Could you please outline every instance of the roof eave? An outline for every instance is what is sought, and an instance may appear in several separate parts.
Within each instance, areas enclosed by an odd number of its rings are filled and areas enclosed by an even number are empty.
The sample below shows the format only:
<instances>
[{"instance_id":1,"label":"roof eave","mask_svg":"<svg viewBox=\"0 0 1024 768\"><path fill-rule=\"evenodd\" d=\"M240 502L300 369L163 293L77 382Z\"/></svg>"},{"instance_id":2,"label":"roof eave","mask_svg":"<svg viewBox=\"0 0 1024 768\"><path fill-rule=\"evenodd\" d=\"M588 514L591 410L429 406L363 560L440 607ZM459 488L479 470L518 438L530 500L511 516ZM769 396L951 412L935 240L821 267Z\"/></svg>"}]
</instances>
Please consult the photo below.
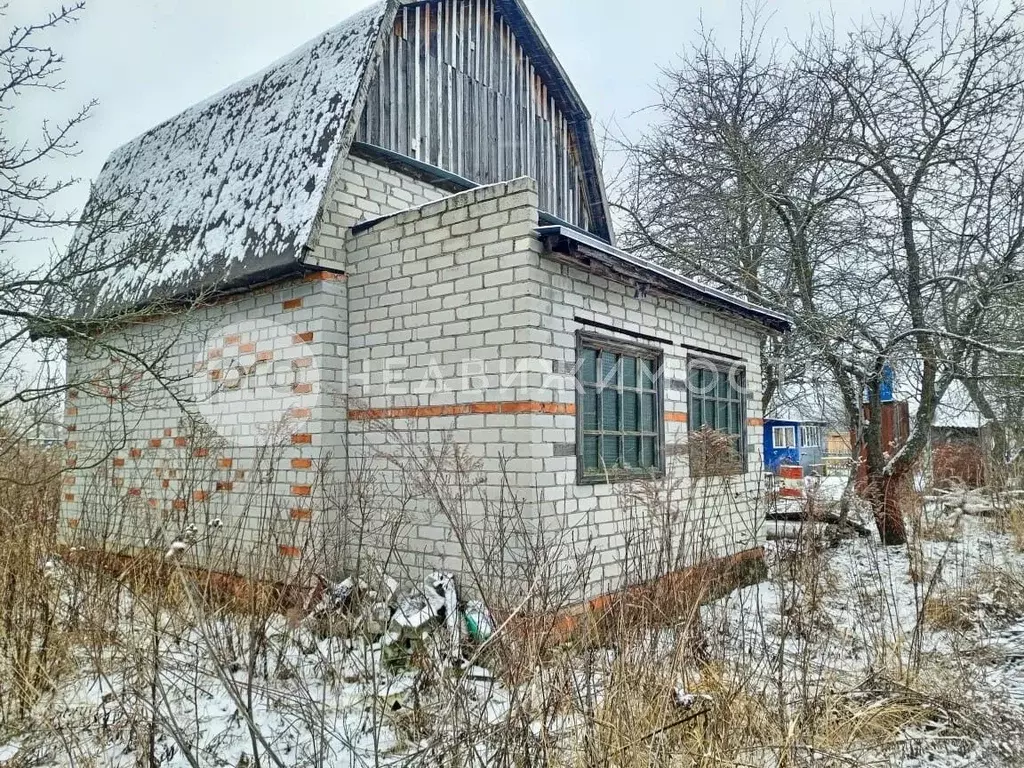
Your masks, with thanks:
<instances>
[{"instance_id":1,"label":"roof eave","mask_svg":"<svg viewBox=\"0 0 1024 768\"><path fill-rule=\"evenodd\" d=\"M785 333L792 330L792 320L784 314L748 302L716 289L700 284L646 260L632 255L575 229L559 225L540 226L536 231L539 236L547 242L552 251L587 256L598 259L624 274L639 273L650 278L664 290L672 294L757 323L776 333Z\"/></svg>"}]
</instances>

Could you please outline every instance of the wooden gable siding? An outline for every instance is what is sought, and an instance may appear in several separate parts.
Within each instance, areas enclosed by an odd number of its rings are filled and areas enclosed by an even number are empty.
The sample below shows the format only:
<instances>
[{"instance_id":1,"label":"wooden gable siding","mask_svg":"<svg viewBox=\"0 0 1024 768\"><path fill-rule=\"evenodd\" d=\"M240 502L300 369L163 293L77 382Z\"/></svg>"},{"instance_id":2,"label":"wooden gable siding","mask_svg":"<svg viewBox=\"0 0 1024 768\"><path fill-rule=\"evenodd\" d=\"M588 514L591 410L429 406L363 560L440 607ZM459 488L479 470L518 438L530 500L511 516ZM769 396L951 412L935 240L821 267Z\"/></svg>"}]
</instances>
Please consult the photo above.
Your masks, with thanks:
<instances>
[{"instance_id":1,"label":"wooden gable siding","mask_svg":"<svg viewBox=\"0 0 1024 768\"><path fill-rule=\"evenodd\" d=\"M380 146L485 185L527 175L537 179L541 209L584 229L592 230L591 211L573 125L548 89L493 0L442 0L400 8L393 30L384 47L380 68L370 85L366 107L358 127L357 140Z\"/></svg>"}]
</instances>

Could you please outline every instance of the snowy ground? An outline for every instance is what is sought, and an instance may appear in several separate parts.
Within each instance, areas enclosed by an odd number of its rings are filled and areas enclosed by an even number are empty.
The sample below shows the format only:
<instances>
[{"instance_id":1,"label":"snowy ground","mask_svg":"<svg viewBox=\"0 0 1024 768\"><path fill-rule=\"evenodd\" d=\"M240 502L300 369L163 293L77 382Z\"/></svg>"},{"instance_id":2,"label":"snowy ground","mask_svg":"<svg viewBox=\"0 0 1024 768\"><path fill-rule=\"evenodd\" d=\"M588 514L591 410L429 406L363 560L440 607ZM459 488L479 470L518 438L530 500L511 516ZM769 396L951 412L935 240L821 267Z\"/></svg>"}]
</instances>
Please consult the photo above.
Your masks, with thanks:
<instances>
[{"instance_id":1,"label":"snowy ground","mask_svg":"<svg viewBox=\"0 0 1024 768\"><path fill-rule=\"evenodd\" d=\"M266 623L177 609L157 610L158 622L136 608L134 621L106 642L83 643L52 692L44 695L25 724L0 732L0 767L147 765L150 753L160 766L252 766L255 753L263 766L487 765L512 748L508 732L528 720L523 731L539 741L565 739L567 757L578 734L605 716L600 705L616 654L559 655L563 670L535 670L530 681L517 685L491 679L500 666L492 655L459 645L445 625L412 644L321 636L314 627L276 616ZM702 705L737 708L736 691L744 690L768 724L733 748L734 765L798 765L959 766L1024 764L1024 557L992 521L928 507L919 530L928 535L906 548L885 548L868 539L847 539L830 546L788 542L769 545L770 579L703 608L708 664L675 670L677 703L683 712ZM535 705L537 691L567 676L575 693L555 708ZM697 738L712 738L709 728L680 735L679 750ZM799 731L830 732L811 744ZM672 646L676 634L660 630L665 644ZM678 765L713 764L688 757ZM721 680L730 679L728 703Z\"/></svg>"}]
</instances>

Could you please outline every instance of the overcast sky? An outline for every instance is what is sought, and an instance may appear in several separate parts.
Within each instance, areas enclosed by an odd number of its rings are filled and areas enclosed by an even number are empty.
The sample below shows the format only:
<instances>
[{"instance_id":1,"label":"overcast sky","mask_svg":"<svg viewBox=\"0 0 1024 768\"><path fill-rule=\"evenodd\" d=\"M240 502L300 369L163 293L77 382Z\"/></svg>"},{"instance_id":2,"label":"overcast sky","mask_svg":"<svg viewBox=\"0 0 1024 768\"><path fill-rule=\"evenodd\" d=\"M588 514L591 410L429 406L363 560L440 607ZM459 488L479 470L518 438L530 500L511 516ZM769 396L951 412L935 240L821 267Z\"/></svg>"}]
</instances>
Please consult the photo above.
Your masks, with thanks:
<instances>
[{"instance_id":1,"label":"overcast sky","mask_svg":"<svg viewBox=\"0 0 1024 768\"><path fill-rule=\"evenodd\" d=\"M78 24L53 36L53 44L64 53L66 88L61 94L47 98L36 96L13 116L15 133L30 130L40 119L71 114L77 106L94 98L99 104L79 135L81 154L59 170L82 178L85 182L63 203L71 208L84 202L88 180L95 177L110 152L141 132L276 60L369 3L363 0L89 0ZM599 131L612 120L638 130L644 118L635 114L653 101L652 86L659 76L659 68L670 64L699 36L702 25L724 42L737 39L741 21L739 0L527 0L533 14L592 111ZM770 39L804 38L814 22L834 23L841 30L871 14L899 10L902 0L865 0L833 6L826 0L766 0ZM4 25L33 18L42 9L58 5L48 0L14 0Z\"/></svg>"}]
</instances>

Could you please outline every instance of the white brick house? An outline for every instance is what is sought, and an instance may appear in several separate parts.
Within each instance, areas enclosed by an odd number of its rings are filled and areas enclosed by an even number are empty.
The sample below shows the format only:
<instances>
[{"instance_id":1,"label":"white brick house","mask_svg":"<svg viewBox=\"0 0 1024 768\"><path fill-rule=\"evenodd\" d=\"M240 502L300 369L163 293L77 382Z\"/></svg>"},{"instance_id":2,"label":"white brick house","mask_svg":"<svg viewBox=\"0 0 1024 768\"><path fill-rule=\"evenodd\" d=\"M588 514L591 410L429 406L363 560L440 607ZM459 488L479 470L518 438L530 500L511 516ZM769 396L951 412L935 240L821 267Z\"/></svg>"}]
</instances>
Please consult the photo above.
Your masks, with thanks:
<instances>
[{"instance_id":1,"label":"white brick house","mask_svg":"<svg viewBox=\"0 0 1024 768\"><path fill-rule=\"evenodd\" d=\"M132 549L161 544L195 525L198 557L222 569L247 572L311 557L323 568L346 571L371 556L411 569L465 570L466 529L477 547L492 542L512 562L545 536L563 559L591 559L584 591L594 595L646 576L636 558L671 550L671 568L757 549L761 525L754 501L761 462L759 355L763 335L786 330L785 317L702 286L616 249L587 112L520 0L448 0L402 5L392 0L374 5L267 70L151 130L113 154L95 185L92 207L132 210L137 229L79 233L76 243L87 257L132 254L127 267L84 289L75 319L95 331L69 343L69 447L76 469L66 480L61 532L67 541ZM726 471L698 472L680 447L702 426L716 429L736 452ZM473 487L453 520L448 473L454 446Z\"/></svg>"}]
</instances>

